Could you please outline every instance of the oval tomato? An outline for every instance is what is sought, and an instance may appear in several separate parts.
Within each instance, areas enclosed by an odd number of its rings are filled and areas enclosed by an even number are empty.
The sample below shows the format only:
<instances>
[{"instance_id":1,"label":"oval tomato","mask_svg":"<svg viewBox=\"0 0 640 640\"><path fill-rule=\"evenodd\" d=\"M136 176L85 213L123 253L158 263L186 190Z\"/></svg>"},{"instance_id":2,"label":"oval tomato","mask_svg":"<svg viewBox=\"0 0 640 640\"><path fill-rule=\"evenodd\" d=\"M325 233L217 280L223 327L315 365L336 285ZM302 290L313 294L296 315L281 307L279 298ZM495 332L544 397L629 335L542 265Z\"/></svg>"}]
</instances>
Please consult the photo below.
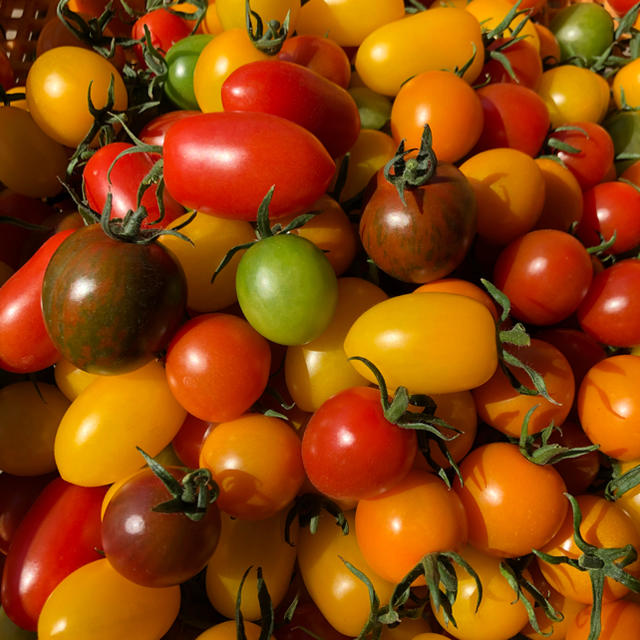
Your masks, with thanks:
<instances>
[{"instance_id":1,"label":"oval tomato","mask_svg":"<svg viewBox=\"0 0 640 640\"><path fill-rule=\"evenodd\" d=\"M272 219L295 213L311 206L325 191L333 175L335 164L325 149L315 136L295 123L271 114L244 112L221 112L204 114L183 119L175 123L166 134L164 145L164 174L168 190L184 207L221 216L255 221L259 206L270 188L276 186L270 206L270 215Z\"/></svg>"}]
</instances>

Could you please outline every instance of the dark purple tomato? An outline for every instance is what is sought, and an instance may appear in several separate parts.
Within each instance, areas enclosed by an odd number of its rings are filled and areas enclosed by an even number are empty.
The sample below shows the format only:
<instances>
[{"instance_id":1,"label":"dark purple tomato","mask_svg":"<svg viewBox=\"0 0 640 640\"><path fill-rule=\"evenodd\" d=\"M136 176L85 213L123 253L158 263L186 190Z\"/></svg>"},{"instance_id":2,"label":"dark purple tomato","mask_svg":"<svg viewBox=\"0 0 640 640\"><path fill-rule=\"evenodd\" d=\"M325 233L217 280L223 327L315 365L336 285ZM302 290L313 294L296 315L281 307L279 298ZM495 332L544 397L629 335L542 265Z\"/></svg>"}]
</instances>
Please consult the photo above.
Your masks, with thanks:
<instances>
[{"instance_id":1,"label":"dark purple tomato","mask_svg":"<svg viewBox=\"0 0 640 640\"><path fill-rule=\"evenodd\" d=\"M42 291L42 307L47 331L63 356L82 370L103 375L118 374L137 369L156 357L167 345L174 332L183 321L186 303L186 281L182 269L166 249L158 243L139 244L117 240L106 235L99 224L94 224L77 230L62 243L51 259L45 273Z\"/></svg>"},{"instance_id":2,"label":"dark purple tomato","mask_svg":"<svg viewBox=\"0 0 640 640\"><path fill-rule=\"evenodd\" d=\"M102 541L105 554L112 566L126 578L140 585L151 587L162 587L179 584L194 576L206 565L217 545L220 532L220 514L216 503L209 504L203 517L198 520L193 520L183 513L164 513L152 510L154 506L171 500L171 495L162 482L150 468L146 467L128 478L115 492L107 504L102 521ZM180 482L185 474L184 470L177 467L170 467L166 469Z\"/></svg>"}]
</instances>

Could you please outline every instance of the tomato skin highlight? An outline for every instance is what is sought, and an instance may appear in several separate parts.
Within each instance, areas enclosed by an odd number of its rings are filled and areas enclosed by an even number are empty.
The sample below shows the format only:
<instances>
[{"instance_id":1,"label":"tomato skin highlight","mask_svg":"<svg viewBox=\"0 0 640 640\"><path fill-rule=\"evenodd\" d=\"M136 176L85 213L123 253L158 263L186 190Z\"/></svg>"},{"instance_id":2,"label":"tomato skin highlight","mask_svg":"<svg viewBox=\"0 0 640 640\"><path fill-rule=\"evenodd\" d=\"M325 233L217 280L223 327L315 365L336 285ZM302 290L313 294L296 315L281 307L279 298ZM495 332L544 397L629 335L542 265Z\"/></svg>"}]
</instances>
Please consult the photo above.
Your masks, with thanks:
<instances>
[{"instance_id":1,"label":"tomato skin highlight","mask_svg":"<svg viewBox=\"0 0 640 640\"><path fill-rule=\"evenodd\" d=\"M275 188L269 211L272 219L298 212L313 204L325 191L334 173L335 163L318 139L301 126L273 114L245 112L213 112L185 118L174 123L166 133L164 144L164 175L167 188L176 200L187 208L224 217L255 221L260 203L274 184Z\"/></svg>"},{"instance_id":2,"label":"tomato skin highlight","mask_svg":"<svg viewBox=\"0 0 640 640\"><path fill-rule=\"evenodd\" d=\"M47 331L62 355L83 370L104 375L123 373L137 369L153 359L167 344L171 336L181 323L186 305L186 283L184 273L172 256L158 243L139 245L109 238L97 223L77 230L62 243L48 264L42 287L42 307Z\"/></svg>"},{"instance_id":3,"label":"tomato skin highlight","mask_svg":"<svg viewBox=\"0 0 640 640\"><path fill-rule=\"evenodd\" d=\"M16 532L8 554L2 580L2 607L16 624L28 630L36 630L39 616L46 599L59 583L75 569L102 556L95 550L101 548L100 522L100 507L106 491L105 487L88 488L74 485L56 477L41 493L23 519Z\"/></svg>"},{"instance_id":4,"label":"tomato skin highlight","mask_svg":"<svg viewBox=\"0 0 640 640\"><path fill-rule=\"evenodd\" d=\"M41 290L46 269L53 254L66 238L71 235L72 230L59 232L47 240L33 256L0 287L0 367L5 370L20 373L29 373L39 371L52 365L60 356L58 349L51 340L46 328L41 307Z\"/></svg>"}]
</instances>

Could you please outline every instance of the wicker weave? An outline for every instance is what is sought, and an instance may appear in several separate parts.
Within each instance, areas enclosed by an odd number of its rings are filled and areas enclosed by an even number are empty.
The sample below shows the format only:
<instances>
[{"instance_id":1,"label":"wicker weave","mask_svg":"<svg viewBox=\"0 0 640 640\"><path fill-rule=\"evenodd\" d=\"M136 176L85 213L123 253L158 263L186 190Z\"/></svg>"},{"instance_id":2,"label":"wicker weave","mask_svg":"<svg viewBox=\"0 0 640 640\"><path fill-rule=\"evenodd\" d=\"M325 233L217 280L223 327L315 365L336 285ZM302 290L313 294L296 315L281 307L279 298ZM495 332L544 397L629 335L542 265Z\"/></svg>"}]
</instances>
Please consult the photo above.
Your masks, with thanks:
<instances>
[{"instance_id":1,"label":"wicker weave","mask_svg":"<svg viewBox=\"0 0 640 640\"><path fill-rule=\"evenodd\" d=\"M23 84L30 65L35 57L36 44L38 36L47 19L54 15L57 2L50 0L0 0L0 25L5 35L5 47L15 73L18 84Z\"/></svg>"}]
</instances>

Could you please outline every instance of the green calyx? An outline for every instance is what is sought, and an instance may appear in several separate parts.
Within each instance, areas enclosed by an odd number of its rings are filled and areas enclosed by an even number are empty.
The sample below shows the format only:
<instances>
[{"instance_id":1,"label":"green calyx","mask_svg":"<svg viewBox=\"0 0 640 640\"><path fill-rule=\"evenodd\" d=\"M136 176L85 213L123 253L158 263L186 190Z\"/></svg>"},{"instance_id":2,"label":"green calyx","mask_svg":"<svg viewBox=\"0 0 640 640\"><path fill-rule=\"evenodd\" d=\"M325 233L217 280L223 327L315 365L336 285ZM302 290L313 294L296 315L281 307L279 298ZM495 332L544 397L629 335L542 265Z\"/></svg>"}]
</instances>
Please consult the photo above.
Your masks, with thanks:
<instances>
[{"instance_id":1,"label":"green calyx","mask_svg":"<svg viewBox=\"0 0 640 640\"><path fill-rule=\"evenodd\" d=\"M405 141L402 140L393 158L387 162L384 168L384 175L388 182L395 186L402 203L406 206L405 190L424 186L433 176L437 167L437 158L432 146L432 134L429 125L425 124L421 139L421 143L416 156L407 159L408 154L413 153L416 149L405 150Z\"/></svg>"},{"instance_id":2,"label":"green calyx","mask_svg":"<svg viewBox=\"0 0 640 640\"><path fill-rule=\"evenodd\" d=\"M259 14L251 9L249 0L245 0L245 6L246 24L247 32L251 41L258 50L270 56L276 55L280 50L289 33L290 11L287 12L285 19L282 23L275 20L271 20L267 22L266 29L263 21ZM253 23L255 19L255 28Z\"/></svg>"},{"instance_id":3,"label":"green calyx","mask_svg":"<svg viewBox=\"0 0 640 640\"><path fill-rule=\"evenodd\" d=\"M291 526L296 519L301 527L308 527L312 534L316 533L322 511L325 511L335 519L336 525L341 528L343 535L349 535L349 524L343 512L337 504L326 496L316 493L305 493L296 497L292 506L288 511L285 523L285 540L290 546L294 546L291 540L290 531Z\"/></svg>"},{"instance_id":4,"label":"green calyx","mask_svg":"<svg viewBox=\"0 0 640 640\"><path fill-rule=\"evenodd\" d=\"M265 582L263 578L262 567L258 566L256 569L257 577L257 596L261 614L260 621L260 634L258 640L270 640L274 630L275 620L273 604ZM237 640L247 640L246 633L244 627L244 619L241 610L241 599L243 587L247 577L253 566L249 566L245 571L241 579L238 589L235 606L235 619L237 636Z\"/></svg>"}]
</instances>

